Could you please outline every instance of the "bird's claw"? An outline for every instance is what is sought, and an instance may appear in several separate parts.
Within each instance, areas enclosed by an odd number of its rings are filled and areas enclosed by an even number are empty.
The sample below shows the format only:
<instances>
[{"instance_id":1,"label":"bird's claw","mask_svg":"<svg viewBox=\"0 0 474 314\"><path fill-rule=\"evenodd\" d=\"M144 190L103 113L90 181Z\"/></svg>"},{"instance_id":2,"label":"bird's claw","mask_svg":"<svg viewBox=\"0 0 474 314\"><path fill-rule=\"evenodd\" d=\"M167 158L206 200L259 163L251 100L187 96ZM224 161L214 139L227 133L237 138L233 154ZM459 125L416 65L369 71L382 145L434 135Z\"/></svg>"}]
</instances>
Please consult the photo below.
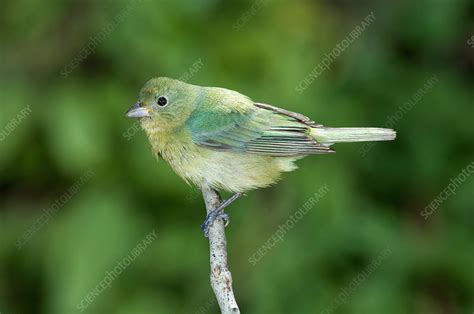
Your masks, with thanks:
<instances>
[{"instance_id":1,"label":"bird's claw","mask_svg":"<svg viewBox=\"0 0 474 314\"><path fill-rule=\"evenodd\" d=\"M230 218L229 214L226 213L219 209L218 209L211 211L207 216L205 220L201 225L201 228L204 233L205 237L209 237L209 230L215 220L220 219L224 220L224 226L227 227L227 226L230 222Z\"/></svg>"},{"instance_id":2,"label":"bird's claw","mask_svg":"<svg viewBox=\"0 0 474 314\"><path fill-rule=\"evenodd\" d=\"M243 193L239 192L233 195L228 199L223 202L215 209L210 212L209 213L201 226L202 231L203 230L205 237L208 237L210 228L216 219L221 218L224 222L226 228L230 221L230 216L226 213L224 211L225 208L237 199L243 195Z\"/></svg>"}]
</instances>

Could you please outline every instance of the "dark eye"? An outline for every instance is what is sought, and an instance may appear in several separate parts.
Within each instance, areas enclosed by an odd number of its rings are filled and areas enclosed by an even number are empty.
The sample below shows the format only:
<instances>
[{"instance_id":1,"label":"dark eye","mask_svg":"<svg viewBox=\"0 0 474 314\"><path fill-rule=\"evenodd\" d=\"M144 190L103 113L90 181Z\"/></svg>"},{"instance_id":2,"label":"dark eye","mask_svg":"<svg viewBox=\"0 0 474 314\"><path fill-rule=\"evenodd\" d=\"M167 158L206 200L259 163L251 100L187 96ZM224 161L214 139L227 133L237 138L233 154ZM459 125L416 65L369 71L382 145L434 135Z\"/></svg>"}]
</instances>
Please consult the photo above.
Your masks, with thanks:
<instances>
[{"instance_id":1,"label":"dark eye","mask_svg":"<svg viewBox=\"0 0 474 314\"><path fill-rule=\"evenodd\" d=\"M167 105L168 101L168 100L165 96L161 96L157 98L157 104L162 107L166 105Z\"/></svg>"}]
</instances>

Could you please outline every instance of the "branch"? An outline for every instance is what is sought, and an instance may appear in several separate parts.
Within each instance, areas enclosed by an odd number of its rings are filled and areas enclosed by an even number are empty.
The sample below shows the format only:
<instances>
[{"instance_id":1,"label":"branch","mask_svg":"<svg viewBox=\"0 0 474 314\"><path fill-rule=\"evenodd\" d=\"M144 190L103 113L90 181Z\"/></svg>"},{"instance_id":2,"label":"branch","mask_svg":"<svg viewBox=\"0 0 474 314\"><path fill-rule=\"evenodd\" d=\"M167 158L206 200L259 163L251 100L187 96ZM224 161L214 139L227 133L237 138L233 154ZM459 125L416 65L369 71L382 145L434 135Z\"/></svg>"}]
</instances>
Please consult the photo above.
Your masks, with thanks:
<instances>
[{"instance_id":1,"label":"branch","mask_svg":"<svg viewBox=\"0 0 474 314\"><path fill-rule=\"evenodd\" d=\"M232 284L232 277L227 265L227 244L225 232L225 227L223 219L216 219L210 227L209 232L210 254L210 262L211 270L210 279L211 285L222 313L240 313L233 291ZM220 193L206 186L202 188L203 197L205 202L207 214L218 207L221 202Z\"/></svg>"}]
</instances>

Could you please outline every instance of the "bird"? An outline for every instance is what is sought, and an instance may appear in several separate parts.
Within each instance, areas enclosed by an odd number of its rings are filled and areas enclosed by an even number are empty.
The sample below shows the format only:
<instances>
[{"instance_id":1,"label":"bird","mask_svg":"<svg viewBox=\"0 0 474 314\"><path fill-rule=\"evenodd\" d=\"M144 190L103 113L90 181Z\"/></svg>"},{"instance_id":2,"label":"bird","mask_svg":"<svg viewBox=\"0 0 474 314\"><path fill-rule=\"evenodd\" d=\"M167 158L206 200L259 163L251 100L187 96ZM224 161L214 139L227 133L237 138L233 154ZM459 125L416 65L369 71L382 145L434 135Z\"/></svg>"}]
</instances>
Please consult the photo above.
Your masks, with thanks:
<instances>
[{"instance_id":1,"label":"bird","mask_svg":"<svg viewBox=\"0 0 474 314\"><path fill-rule=\"evenodd\" d=\"M148 80L140 91L138 100L126 113L126 117L139 119L142 128L145 132L155 156L164 160L170 165L174 172L187 182L201 188L206 187L214 190L231 192L232 196L208 214L201 227L207 237L209 228L217 218L222 218L228 224L229 216L223 211L226 207L245 193L249 191L270 186L278 182L284 172L289 172L296 169L295 161L309 155L326 154L335 153L331 146L338 143L394 140L397 134L393 129L366 127L328 127L315 122L304 115L271 105L254 101L244 94L225 88L200 86L165 77L159 77Z\"/></svg>"}]
</instances>

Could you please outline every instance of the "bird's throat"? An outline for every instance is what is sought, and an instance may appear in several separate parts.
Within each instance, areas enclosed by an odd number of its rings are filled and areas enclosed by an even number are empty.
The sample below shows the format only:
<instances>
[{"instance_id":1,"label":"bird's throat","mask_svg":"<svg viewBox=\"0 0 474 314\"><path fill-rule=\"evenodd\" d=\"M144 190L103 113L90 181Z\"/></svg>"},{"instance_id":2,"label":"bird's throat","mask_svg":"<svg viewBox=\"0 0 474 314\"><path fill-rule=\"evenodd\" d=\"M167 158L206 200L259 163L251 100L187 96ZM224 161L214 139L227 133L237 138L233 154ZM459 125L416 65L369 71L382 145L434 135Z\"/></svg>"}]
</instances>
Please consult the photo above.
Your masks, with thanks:
<instances>
[{"instance_id":1,"label":"bird's throat","mask_svg":"<svg viewBox=\"0 0 474 314\"><path fill-rule=\"evenodd\" d=\"M193 144L190 135L189 136L184 128L178 128L171 130L165 128L161 128L153 119L144 119L141 121L142 127L145 131L153 151L155 155L160 156L171 164L177 158L181 159Z\"/></svg>"}]
</instances>

